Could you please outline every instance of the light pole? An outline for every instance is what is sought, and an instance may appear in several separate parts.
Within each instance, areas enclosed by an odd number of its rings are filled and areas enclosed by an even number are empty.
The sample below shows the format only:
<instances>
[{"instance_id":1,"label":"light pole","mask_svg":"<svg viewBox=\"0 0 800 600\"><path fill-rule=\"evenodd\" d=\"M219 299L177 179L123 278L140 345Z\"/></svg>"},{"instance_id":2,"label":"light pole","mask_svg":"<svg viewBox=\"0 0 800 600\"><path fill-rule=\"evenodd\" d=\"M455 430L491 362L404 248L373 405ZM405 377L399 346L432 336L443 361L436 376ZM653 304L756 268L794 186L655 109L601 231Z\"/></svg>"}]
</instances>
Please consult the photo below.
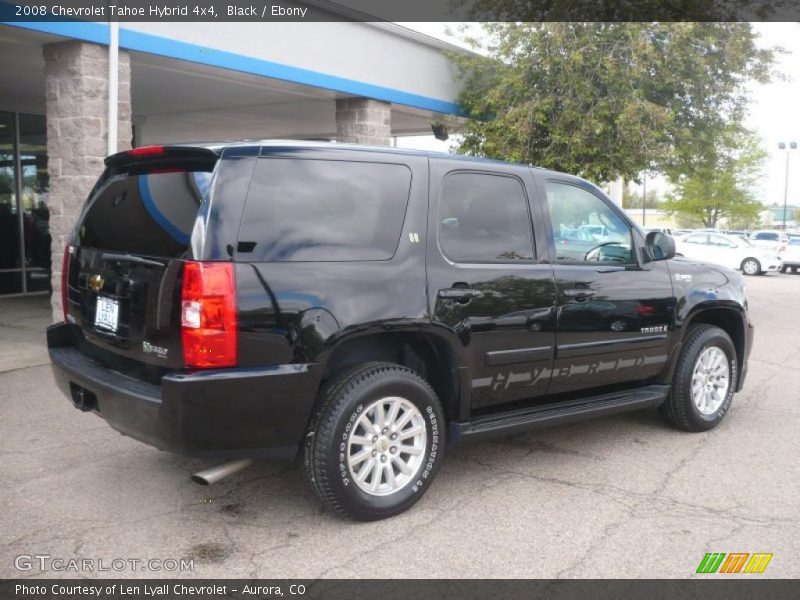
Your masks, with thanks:
<instances>
[{"instance_id":1,"label":"light pole","mask_svg":"<svg viewBox=\"0 0 800 600\"><path fill-rule=\"evenodd\" d=\"M786 156L785 173L784 201L783 210L783 228L786 232L788 223L787 214L788 187L789 173L790 152L797 149L797 142L792 141L787 144L784 142L778 142L778 148L784 151Z\"/></svg>"},{"instance_id":2,"label":"light pole","mask_svg":"<svg viewBox=\"0 0 800 600\"><path fill-rule=\"evenodd\" d=\"M643 175L643 195L642 218L642 226L645 227L646 209L646 201L647 195L646 197L647 183L647 172L645 171Z\"/></svg>"}]
</instances>

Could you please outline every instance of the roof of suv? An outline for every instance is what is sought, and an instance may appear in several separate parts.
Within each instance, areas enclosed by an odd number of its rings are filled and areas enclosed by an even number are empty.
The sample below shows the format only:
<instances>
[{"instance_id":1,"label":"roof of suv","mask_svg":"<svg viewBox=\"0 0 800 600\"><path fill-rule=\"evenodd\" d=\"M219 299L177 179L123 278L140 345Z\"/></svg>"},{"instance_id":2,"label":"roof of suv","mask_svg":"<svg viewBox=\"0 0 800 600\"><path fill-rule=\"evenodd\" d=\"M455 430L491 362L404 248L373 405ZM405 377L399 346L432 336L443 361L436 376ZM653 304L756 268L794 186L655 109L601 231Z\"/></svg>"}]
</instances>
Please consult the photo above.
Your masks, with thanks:
<instances>
[{"instance_id":1,"label":"roof of suv","mask_svg":"<svg viewBox=\"0 0 800 600\"><path fill-rule=\"evenodd\" d=\"M549 170L532 165L527 165L494 159L455 154L445 152L381 146L374 146L323 141L303 140L295 140L268 139L260 140L216 141L173 144L173 146L192 147L201 147L219 151L229 147L243 147L258 146L314 148L329 150L340 150L389 153L417 156L425 156L433 158L445 158L486 164L526 166L547 171Z\"/></svg>"}]
</instances>

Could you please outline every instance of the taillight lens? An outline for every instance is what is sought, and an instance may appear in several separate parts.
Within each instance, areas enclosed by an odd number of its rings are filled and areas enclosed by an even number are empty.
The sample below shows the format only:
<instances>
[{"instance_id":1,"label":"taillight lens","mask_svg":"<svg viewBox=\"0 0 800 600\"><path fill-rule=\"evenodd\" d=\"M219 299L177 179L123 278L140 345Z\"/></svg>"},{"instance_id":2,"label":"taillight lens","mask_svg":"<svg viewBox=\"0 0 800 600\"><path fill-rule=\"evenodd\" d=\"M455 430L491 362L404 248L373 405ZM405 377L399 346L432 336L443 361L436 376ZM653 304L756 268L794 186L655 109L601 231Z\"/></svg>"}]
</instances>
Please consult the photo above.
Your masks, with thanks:
<instances>
[{"instance_id":1,"label":"taillight lens","mask_svg":"<svg viewBox=\"0 0 800 600\"><path fill-rule=\"evenodd\" d=\"M234 268L233 263L201 262L188 261L184 265L181 317L184 361L187 367L209 368L235 366L237 362L237 316Z\"/></svg>"},{"instance_id":2,"label":"taillight lens","mask_svg":"<svg viewBox=\"0 0 800 600\"><path fill-rule=\"evenodd\" d=\"M70 244L65 247L63 258L61 273L61 300L63 312L63 316L65 323L68 319L68 300L69 296L68 291L69 273L71 258L74 249Z\"/></svg>"}]
</instances>

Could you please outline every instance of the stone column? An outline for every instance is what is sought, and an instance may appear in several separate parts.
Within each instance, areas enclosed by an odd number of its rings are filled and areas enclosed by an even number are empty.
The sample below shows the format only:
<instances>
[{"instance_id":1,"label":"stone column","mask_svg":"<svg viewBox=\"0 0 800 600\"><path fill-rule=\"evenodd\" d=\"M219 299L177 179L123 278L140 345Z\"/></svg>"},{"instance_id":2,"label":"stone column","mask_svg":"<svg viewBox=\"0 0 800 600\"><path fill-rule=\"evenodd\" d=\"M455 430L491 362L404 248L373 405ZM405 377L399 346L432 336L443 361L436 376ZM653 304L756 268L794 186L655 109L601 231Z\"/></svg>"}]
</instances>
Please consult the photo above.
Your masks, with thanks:
<instances>
[{"instance_id":1,"label":"stone column","mask_svg":"<svg viewBox=\"0 0 800 600\"><path fill-rule=\"evenodd\" d=\"M53 292L51 302L55 322L62 320L60 288L63 253L68 238L88 194L104 167L103 162L107 149L108 117L108 47L76 41L66 41L44 45L43 52L45 63L45 86L49 183L48 202L50 218L52 269L51 277ZM130 81L130 60L127 52L119 51L118 124L118 150L129 149L132 135Z\"/></svg>"},{"instance_id":2,"label":"stone column","mask_svg":"<svg viewBox=\"0 0 800 600\"><path fill-rule=\"evenodd\" d=\"M337 99L336 106L337 139L342 142L370 145L390 146L391 128L391 103L360 97L349 98Z\"/></svg>"}]
</instances>

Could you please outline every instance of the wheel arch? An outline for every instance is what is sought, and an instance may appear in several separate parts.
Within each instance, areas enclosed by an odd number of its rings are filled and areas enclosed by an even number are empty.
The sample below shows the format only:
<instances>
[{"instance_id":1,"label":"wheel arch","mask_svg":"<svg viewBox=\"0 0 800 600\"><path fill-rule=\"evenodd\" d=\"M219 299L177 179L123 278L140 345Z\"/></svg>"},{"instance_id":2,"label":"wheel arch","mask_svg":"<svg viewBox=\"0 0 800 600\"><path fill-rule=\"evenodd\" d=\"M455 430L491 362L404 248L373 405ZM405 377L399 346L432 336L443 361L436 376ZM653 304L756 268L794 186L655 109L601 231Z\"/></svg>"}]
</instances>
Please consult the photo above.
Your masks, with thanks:
<instances>
[{"instance_id":1,"label":"wheel arch","mask_svg":"<svg viewBox=\"0 0 800 600\"><path fill-rule=\"evenodd\" d=\"M737 306L721 305L700 305L687 316L684 323L684 335L693 325L704 324L716 326L723 330L730 336L737 354L737 370L741 377L743 370L746 351L746 317L742 308Z\"/></svg>"},{"instance_id":2,"label":"wheel arch","mask_svg":"<svg viewBox=\"0 0 800 600\"><path fill-rule=\"evenodd\" d=\"M391 332L381 328L372 328L365 332L354 332L348 335L340 336L319 355L325 365L320 384L323 385L338 373L366 362L383 361L403 365L415 372L428 382L439 397L447 421L458 419L462 406L464 362L465 357L458 344L449 338L455 334L445 331L440 332L432 328L400 328Z\"/></svg>"}]
</instances>

